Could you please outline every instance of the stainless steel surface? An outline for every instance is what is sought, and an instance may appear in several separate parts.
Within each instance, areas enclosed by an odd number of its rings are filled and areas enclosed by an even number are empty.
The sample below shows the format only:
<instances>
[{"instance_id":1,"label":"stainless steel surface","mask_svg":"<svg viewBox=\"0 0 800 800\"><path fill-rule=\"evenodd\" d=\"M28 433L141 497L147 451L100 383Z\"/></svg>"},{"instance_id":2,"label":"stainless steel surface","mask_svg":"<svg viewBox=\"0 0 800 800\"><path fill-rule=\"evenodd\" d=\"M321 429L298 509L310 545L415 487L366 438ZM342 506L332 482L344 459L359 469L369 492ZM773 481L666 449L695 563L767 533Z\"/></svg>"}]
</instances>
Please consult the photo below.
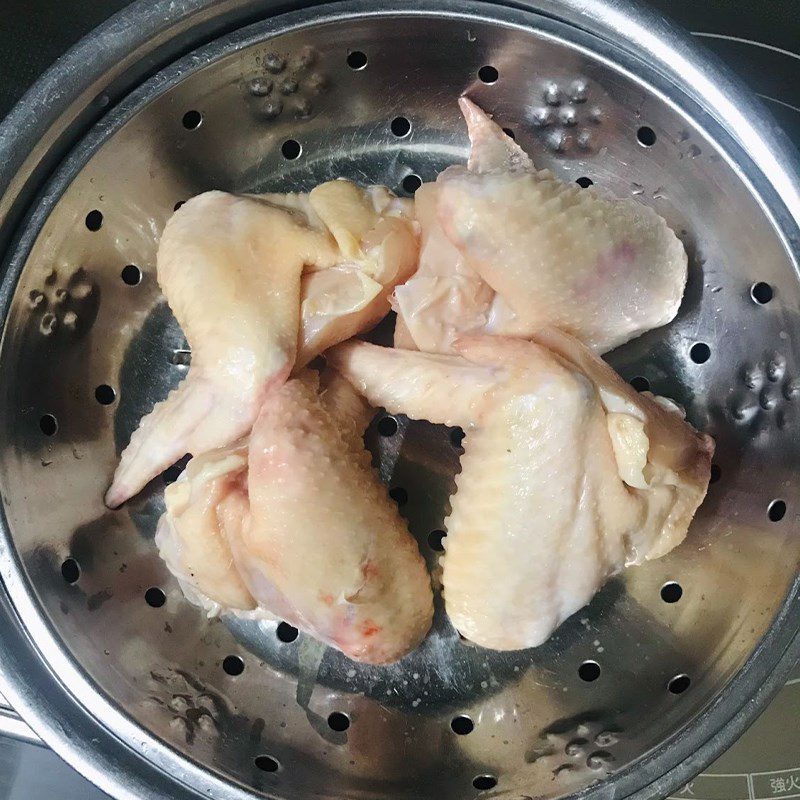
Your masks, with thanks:
<instances>
[{"instance_id":1,"label":"stainless steel surface","mask_svg":"<svg viewBox=\"0 0 800 800\"><path fill-rule=\"evenodd\" d=\"M0 694L0 734L13 736L20 731L24 731L27 736L34 740L37 738L33 733L14 711L10 704L2 694Z\"/></svg>"},{"instance_id":2,"label":"stainless steel surface","mask_svg":"<svg viewBox=\"0 0 800 800\"><path fill-rule=\"evenodd\" d=\"M2 694L0 694L0 734L9 737L33 744L39 744L40 740L30 728L17 714Z\"/></svg>"},{"instance_id":3,"label":"stainless steel surface","mask_svg":"<svg viewBox=\"0 0 800 800\"><path fill-rule=\"evenodd\" d=\"M747 104L733 106L722 82L694 81L704 105L665 78L666 63L699 70L681 41L648 40L645 22L603 4L581 4L604 41L553 19L501 6L440 3L373 12L357 3L277 17L213 43L171 66L113 107L65 161L36 204L11 255L4 286L13 291L0 354L0 478L7 532L0 540L0 574L21 625L18 643L28 634L57 678L53 710L34 695L40 675L25 683L4 675L9 693L45 739L106 790L123 797L200 796L459 798L472 794L476 776L494 776L497 796L572 796L604 777L608 781L585 796L655 796L646 786L685 758L699 770L710 756L699 748L742 708L760 703L752 675L776 665L797 627L797 446L800 394L795 182L775 150L741 120ZM162 508L160 481L122 511L110 512L100 502L120 448L144 411L178 381L183 370L172 357L184 340L157 291L153 273L156 237L176 202L212 186L239 191L291 189L340 175L399 188L409 173L428 179L467 151L454 100L465 90L511 129L540 165L653 205L683 237L691 256L691 283L678 321L615 352L614 366L685 405L692 421L717 437L720 474L685 544L665 559L620 575L542 648L505 655L462 644L441 613L426 645L397 665L383 669L359 666L303 637L282 643L271 625L207 620L184 600L151 545L155 521ZM428 533L440 527L458 456L446 430L404 422L394 437L371 436L385 480L408 491L405 513L431 563ZM649 67L612 42L624 22L629 46L651 47ZM229 653L243 657L246 669L238 678L225 675L220 663ZM449 722L460 713L471 717L476 728L467 736L454 735ZM577 669L588 658L602 665L598 681L581 682ZM388 123L401 114L413 123L409 137L395 139ZM751 286L766 281L775 295L765 306L751 300ZM679 603L664 603L659 590L669 580L684 587ZM285 161L279 145L291 137L303 145L300 159ZM331 711L349 714L349 730L335 733L326 722ZM152 609L143 598L149 586L166 591L166 605ZM105 383L117 392L112 406L99 405L93 391ZM488 86L476 77L483 64L496 66L501 78ZM141 268L143 281L129 286L120 276L128 263ZM566 3L543 8L592 27ZM710 360L694 364L690 354L697 341L711 346ZM689 690L673 695L667 686L678 675L690 676ZM768 510L775 499L788 503L784 518L770 522ZM190 109L202 113L202 125L189 131L181 122ZM652 148L636 141L643 124L657 132ZM67 583L61 564L75 559L80 579ZM348 51L366 53L365 69L348 67ZM99 231L88 230L85 217L96 208L103 216ZM278 759L277 772L259 770L263 754ZM105 741L109 732L131 749ZM76 727L65 736L59 718ZM578 124L560 121L567 110Z\"/></svg>"}]
</instances>

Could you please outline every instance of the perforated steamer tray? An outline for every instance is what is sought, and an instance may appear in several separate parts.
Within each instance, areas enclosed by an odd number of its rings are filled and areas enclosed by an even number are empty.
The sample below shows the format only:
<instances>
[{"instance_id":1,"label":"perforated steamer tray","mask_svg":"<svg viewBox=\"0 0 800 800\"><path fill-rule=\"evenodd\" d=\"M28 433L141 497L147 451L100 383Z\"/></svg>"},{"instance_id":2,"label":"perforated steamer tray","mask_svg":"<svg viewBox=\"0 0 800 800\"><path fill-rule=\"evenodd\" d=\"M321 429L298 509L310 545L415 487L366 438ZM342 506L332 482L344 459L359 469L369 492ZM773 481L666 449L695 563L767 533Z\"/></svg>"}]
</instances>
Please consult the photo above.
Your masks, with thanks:
<instances>
[{"instance_id":1,"label":"perforated steamer tray","mask_svg":"<svg viewBox=\"0 0 800 800\"><path fill-rule=\"evenodd\" d=\"M48 743L106 790L119 797L465 797L485 791L501 797L661 797L707 763L741 728L792 664L797 626L796 577L800 547L795 524L797 382L796 188L771 137L748 126L757 114L680 39L645 17L601 4L542 4L543 15L498 4L337 5L279 14L285 7L193 3L135 8L96 58L98 79L91 85L63 72L51 116L103 117L70 147L44 131L26 164L15 163L24 107L2 131L7 178L15 176L2 204L10 243L3 292L8 311L0 354L0 475L6 524L2 541L4 691ZM207 620L185 601L153 549L152 530L162 507L159 484L121 511L108 512L100 501L118 452L143 412L179 380L187 359L184 342L155 287L153 270L156 235L177 202L212 186L240 191L296 189L339 175L409 190L467 152L454 100L465 91L510 128L539 164L653 204L683 238L692 257L691 279L679 320L615 353L611 359L623 375L685 404L692 422L718 438L717 479L685 545L667 558L619 576L542 648L506 655L462 644L441 613L425 646L393 668L358 666L302 635L290 642L273 627ZM393 436L369 432L383 476L394 490L431 565L459 452L449 431L402 420ZM143 84L124 71L157 47L164 69ZM60 165L46 185L29 168L47 153ZM397 137L390 123L399 116L411 121L410 134ZM471 718L472 731L460 736L452 726L461 715ZM117 84L105 91L103 71L117 65ZM668 599L674 582L684 588L680 603Z\"/></svg>"}]
</instances>

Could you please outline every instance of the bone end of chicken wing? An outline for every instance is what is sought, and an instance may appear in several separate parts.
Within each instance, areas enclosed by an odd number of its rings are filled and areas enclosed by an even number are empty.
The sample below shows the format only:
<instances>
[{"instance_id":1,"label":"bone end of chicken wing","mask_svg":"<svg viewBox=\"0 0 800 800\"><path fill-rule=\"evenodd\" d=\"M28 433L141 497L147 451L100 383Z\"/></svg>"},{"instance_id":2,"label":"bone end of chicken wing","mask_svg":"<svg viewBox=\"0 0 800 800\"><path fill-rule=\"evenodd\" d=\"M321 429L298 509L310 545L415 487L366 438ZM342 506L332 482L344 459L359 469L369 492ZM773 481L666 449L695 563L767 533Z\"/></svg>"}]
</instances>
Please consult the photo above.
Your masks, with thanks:
<instances>
[{"instance_id":1,"label":"bone end of chicken wing","mask_svg":"<svg viewBox=\"0 0 800 800\"><path fill-rule=\"evenodd\" d=\"M302 368L314 357L334 345L373 327L390 311L390 296L395 287L409 279L417 265L418 249L416 223L408 217L406 206L400 206L396 216L381 216L376 212L363 211L370 219L358 225L351 223L359 234L357 256L334 268L308 272L302 276L302 298L300 339L295 369ZM345 238L340 223L338 236Z\"/></svg>"},{"instance_id":2,"label":"bone end of chicken wing","mask_svg":"<svg viewBox=\"0 0 800 800\"><path fill-rule=\"evenodd\" d=\"M209 452L191 460L178 480L165 490L166 510L159 523L155 539L160 553L172 573L177 577L185 595L212 614L227 610L249 610L255 608L255 602L236 569L226 535L218 515L218 509L230 495L241 495L247 466L247 443L239 443L228 448Z\"/></svg>"}]
</instances>

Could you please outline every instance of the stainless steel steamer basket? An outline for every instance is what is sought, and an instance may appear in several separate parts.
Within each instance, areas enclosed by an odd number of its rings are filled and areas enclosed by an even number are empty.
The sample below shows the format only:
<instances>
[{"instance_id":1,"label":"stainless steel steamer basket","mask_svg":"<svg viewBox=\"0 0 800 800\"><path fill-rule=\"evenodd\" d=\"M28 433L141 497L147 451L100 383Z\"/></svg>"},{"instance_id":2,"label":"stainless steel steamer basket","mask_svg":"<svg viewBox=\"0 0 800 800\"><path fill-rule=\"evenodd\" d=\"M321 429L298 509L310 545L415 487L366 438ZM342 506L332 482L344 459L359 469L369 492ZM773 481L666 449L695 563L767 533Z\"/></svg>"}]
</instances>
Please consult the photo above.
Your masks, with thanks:
<instances>
[{"instance_id":1,"label":"stainless steel steamer basket","mask_svg":"<svg viewBox=\"0 0 800 800\"><path fill-rule=\"evenodd\" d=\"M0 242L4 251L0 307L5 321L0 352L0 484L4 517L0 534L0 688L44 740L79 770L116 798L464 798L480 794L512 798L661 798L711 761L757 714L800 654L798 488L800 406L797 161L762 109L684 37L650 13L610 0L342 3L186 0L136 4L101 27L46 74L0 128ZM677 322L612 354L622 375L684 404L692 421L718 438L715 481L685 544L666 558L620 575L540 649L501 655L462 643L440 612L426 645L394 667L367 668L269 625L207 620L185 601L152 547L153 525L162 508L162 480L116 513L100 502L120 448L145 409L180 379L188 358L183 339L155 286L154 257L157 235L176 203L204 189L282 190L341 175L406 191L467 152L455 100L464 91L498 117L542 166L654 206L681 235L691 256L691 278ZM401 420L394 436L368 435L386 481L405 492L404 512L431 565L459 453L458 439L442 428ZM451 721L469 716L473 731L459 736Z\"/></svg>"}]
</instances>

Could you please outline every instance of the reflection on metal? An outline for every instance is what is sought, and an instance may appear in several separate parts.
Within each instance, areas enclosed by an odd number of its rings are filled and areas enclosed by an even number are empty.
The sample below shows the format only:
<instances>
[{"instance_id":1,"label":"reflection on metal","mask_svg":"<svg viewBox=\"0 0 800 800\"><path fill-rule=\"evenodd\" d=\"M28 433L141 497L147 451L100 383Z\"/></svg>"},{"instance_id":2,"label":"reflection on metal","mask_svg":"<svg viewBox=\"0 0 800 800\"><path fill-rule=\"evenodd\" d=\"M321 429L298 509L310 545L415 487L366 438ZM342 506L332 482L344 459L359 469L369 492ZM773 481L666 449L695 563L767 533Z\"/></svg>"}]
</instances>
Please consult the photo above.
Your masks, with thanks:
<instances>
[{"instance_id":1,"label":"reflection on metal","mask_svg":"<svg viewBox=\"0 0 800 800\"><path fill-rule=\"evenodd\" d=\"M41 744L41 740L33 732L19 717L13 710L3 696L0 694L0 734L32 743Z\"/></svg>"}]
</instances>

